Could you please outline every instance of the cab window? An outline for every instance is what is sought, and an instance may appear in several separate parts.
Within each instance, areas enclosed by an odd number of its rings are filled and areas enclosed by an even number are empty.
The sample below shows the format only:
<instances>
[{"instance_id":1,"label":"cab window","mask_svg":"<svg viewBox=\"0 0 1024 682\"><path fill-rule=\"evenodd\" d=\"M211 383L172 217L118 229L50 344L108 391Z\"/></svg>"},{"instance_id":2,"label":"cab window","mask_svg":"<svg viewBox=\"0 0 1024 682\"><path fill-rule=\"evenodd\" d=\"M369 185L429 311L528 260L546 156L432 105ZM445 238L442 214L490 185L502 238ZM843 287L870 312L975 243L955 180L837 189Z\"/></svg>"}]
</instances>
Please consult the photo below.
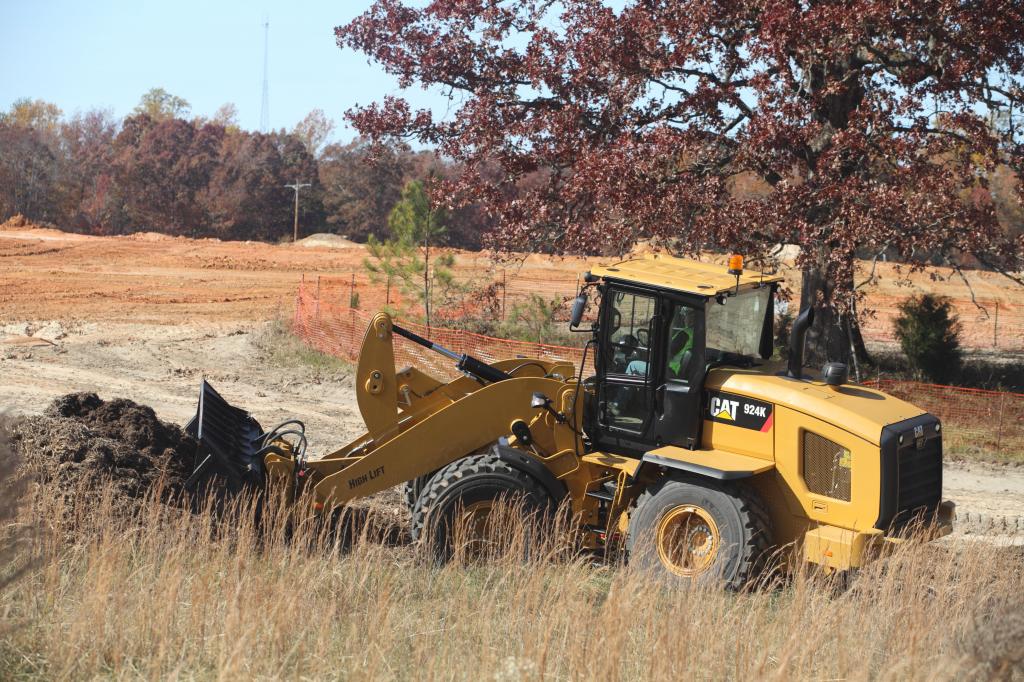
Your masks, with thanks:
<instances>
[{"instance_id":1,"label":"cab window","mask_svg":"<svg viewBox=\"0 0 1024 682\"><path fill-rule=\"evenodd\" d=\"M769 286L745 292L737 296L723 298L721 303L710 299L707 307L706 324L706 343L708 360L713 361L726 354L754 357L758 355L762 331L769 305L771 290Z\"/></svg>"},{"instance_id":2,"label":"cab window","mask_svg":"<svg viewBox=\"0 0 1024 682\"><path fill-rule=\"evenodd\" d=\"M690 367L693 362L693 350L699 311L695 308L680 304L676 304L674 308L667 330L665 376L665 381L686 381Z\"/></svg>"},{"instance_id":3,"label":"cab window","mask_svg":"<svg viewBox=\"0 0 1024 682\"><path fill-rule=\"evenodd\" d=\"M651 380L654 357L651 346L651 336L654 332L657 301L655 297L614 290L607 314L608 334L602 355L605 374L603 389L603 403L602 420L608 430L630 437L637 437L643 434L652 415L651 396L652 391Z\"/></svg>"},{"instance_id":4,"label":"cab window","mask_svg":"<svg viewBox=\"0 0 1024 682\"><path fill-rule=\"evenodd\" d=\"M613 293L613 300L608 313L609 332L604 356L608 373L647 378L651 359L650 337L652 321L656 312L656 299L652 297L619 291Z\"/></svg>"}]
</instances>

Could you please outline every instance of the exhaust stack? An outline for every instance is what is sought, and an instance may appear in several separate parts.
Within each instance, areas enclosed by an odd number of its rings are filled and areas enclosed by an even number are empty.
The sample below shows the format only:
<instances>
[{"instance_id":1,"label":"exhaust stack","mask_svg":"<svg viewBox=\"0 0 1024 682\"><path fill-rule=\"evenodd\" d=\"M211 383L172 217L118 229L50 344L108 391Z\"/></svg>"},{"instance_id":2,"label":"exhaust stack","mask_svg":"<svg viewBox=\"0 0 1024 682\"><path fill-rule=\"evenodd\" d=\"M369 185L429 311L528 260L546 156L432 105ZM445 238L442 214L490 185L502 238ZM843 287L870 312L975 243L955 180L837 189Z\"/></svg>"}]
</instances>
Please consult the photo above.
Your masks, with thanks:
<instances>
[{"instance_id":1,"label":"exhaust stack","mask_svg":"<svg viewBox=\"0 0 1024 682\"><path fill-rule=\"evenodd\" d=\"M806 332L814 322L814 307L809 307L800 312L793 324L790 339L788 366L786 375L791 378L800 379L802 375L803 360Z\"/></svg>"}]
</instances>

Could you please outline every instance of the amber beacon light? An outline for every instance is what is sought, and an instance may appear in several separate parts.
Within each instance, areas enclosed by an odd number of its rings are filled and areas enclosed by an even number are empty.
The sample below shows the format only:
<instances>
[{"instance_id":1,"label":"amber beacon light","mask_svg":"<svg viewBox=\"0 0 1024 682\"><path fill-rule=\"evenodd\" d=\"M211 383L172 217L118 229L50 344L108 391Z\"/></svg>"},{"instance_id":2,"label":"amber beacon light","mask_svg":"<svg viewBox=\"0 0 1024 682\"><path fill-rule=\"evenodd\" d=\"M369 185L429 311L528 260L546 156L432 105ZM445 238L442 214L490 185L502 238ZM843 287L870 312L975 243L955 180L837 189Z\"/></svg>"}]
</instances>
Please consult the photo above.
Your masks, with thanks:
<instances>
[{"instance_id":1,"label":"amber beacon light","mask_svg":"<svg viewBox=\"0 0 1024 682\"><path fill-rule=\"evenodd\" d=\"M743 270L743 255L734 254L729 257L728 264L729 269L728 270L729 274L738 276L742 274Z\"/></svg>"}]
</instances>

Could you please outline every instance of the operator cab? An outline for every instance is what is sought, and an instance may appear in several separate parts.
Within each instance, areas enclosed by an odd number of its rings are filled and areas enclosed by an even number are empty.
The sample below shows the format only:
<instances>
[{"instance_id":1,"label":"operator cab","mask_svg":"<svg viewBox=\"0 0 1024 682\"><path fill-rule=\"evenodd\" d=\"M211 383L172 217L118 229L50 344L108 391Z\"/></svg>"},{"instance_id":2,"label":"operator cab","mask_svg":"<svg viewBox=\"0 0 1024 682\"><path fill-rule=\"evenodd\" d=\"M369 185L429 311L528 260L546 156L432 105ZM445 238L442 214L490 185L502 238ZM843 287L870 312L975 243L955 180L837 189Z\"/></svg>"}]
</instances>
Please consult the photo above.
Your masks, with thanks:
<instances>
[{"instance_id":1,"label":"operator cab","mask_svg":"<svg viewBox=\"0 0 1024 682\"><path fill-rule=\"evenodd\" d=\"M601 298L594 334L596 372L588 396L585 429L595 448L640 454L666 444L695 450L701 442L703 387L708 371L717 366L749 367L773 354L773 296L781 278L742 274L742 264L730 268L660 255L655 255L594 268L587 279L596 283Z\"/></svg>"}]
</instances>

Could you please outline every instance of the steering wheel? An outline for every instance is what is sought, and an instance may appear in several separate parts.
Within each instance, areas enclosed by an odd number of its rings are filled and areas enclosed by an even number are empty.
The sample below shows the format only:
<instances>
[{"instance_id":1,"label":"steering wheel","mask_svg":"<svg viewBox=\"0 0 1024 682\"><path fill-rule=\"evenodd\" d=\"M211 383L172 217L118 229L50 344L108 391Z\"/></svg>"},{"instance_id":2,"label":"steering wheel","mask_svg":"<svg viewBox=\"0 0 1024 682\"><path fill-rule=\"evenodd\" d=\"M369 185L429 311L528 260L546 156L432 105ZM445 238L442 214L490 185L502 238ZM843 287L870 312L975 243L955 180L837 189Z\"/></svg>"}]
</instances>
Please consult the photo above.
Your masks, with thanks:
<instances>
[{"instance_id":1,"label":"steering wheel","mask_svg":"<svg viewBox=\"0 0 1024 682\"><path fill-rule=\"evenodd\" d=\"M627 357L636 351L639 345L639 341L637 337L632 334L625 334L617 344L623 351Z\"/></svg>"}]
</instances>

